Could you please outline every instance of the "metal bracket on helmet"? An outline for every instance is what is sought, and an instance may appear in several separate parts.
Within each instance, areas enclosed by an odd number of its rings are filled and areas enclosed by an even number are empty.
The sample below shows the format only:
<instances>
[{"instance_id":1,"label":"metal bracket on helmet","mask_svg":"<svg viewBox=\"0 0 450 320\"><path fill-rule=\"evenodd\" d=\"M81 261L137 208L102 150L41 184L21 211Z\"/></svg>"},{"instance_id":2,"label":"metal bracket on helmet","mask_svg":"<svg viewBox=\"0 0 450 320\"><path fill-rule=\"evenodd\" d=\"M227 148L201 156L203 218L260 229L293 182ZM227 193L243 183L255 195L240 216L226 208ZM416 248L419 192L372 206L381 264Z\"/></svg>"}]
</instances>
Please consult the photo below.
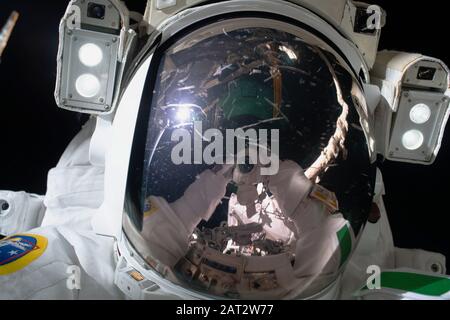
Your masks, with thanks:
<instances>
[{"instance_id":1,"label":"metal bracket on helmet","mask_svg":"<svg viewBox=\"0 0 450 320\"><path fill-rule=\"evenodd\" d=\"M57 60L57 77L55 93L56 102L59 107L73 111L92 114L105 114L113 112L117 103L125 67L130 55L135 49L137 37L136 26L130 26L130 16L134 19L140 19L139 15L129 12L125 5L119 0L98 0L91 2L83 0L72 0L60 24L60 42Z\"/></svg>"}]
</instances>

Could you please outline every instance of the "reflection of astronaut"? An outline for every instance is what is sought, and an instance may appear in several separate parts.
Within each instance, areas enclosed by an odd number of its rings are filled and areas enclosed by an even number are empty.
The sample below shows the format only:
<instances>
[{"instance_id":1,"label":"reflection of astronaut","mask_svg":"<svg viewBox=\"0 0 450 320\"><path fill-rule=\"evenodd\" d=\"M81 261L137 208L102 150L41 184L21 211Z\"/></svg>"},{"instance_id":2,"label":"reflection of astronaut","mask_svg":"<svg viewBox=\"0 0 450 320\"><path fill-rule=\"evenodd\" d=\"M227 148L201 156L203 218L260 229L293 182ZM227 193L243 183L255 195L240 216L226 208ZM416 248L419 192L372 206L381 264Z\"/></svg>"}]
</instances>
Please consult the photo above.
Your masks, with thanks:
<instances>
[{"instance_id":1,"label":"reflection of astronaut","mask_svg":"<svg viewBox=\"0 0 450 320\"><path fill-rule=\"evenodd\" d=\"M229 203L229 217L228 224L214 230L205 229L201 231L196 229L202 220L208 221L225 195L226 187L232 180L230 173L233 168L226 166L216 173L210 170L203 172L180 199L170 205L162 198L150 197L148 210L144 217L144 228L142 234L147 241L154 258L169 267L173 267L190 251L184 262L179 263L182 275L189 264L190 276L196 260L201 261L196 267L202 270L206 260L208 264L221 264L225 267L232 268L240 258L232 258L236 255L246 257L262 267L261 273L269 274L273 272L283 276L277 277L279 284L266 284L267 288L263 291L276 288L285 294L296 288L302 288L298 281L311 283L321 277L332 276L339 268L346 257L340 257L346 252L338 250L342 245L336 236L341 232L345 233L351 249L353 237L347 222L329 203L337 202L331 198L332 194L319 187L315 187L296 163L289 161L281 163L280 173L271 177L261 177L257 166L250 174L241 175L238 168L234 170L234 179L239 181L239 191L231 196ZM252 287L244 284L246 279L235 278L232 282L234 289L245 297L245 290L251 291ZM226 277L216 270L207 276L209 285L213 284L218 288ZM264 265L269 256L284 256L286 264L280 263L273 266ZM270 197L259 182L264 180L267 182L266 188L270 191ZM203 255L204 259L191 259L196 254ZM319 255L322 259L309 259L315 255ZM207 272L202 272L202 278L206 277ZM226 288L232 291L229 283Z\"/></svg>"},{"instance_id":2,"label":"reflection of astronaut","mask_svg":"<svg viewBox=\"0 0 450 320\"><path fill-rule=\"evenodd\" d=\"M150 247L159 244L158 246L152 249L156 258L168 266L174 266L186 253L188 249L189 240L195 229L202 220L209 220L218 205L225 194L225 188L231 180L220 173L216 174L209 170L201 174L198 178L186 191L183 197L172 204L168 204L164 199L160 198L151 197L148 201L149 206L148 210L144 215L144 226L143 235L148 241Z\"/></svg>"}]
</instances>

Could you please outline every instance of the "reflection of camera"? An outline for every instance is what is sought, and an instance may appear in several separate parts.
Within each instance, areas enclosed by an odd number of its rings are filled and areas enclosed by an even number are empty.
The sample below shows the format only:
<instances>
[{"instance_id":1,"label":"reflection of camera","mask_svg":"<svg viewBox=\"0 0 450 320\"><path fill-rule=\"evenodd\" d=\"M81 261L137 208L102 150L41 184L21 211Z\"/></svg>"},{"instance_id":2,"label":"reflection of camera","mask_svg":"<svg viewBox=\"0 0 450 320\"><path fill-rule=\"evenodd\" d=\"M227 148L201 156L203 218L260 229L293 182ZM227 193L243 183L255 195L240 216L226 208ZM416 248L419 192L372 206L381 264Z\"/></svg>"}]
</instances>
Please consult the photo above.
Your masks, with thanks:
<instances>
[{"instance_id":1,"label":"reflection of camera","mask_svg":"<svg viewBox=\"0 0 450 320\"><path fill-rule=\"evenodd\" d=\"M88 17L92 18L99 19L103 20L105 17L106 8L105 5L94 3L92 3L92 2L88 4L88 8L87 13Z\"/></svg>"},{"instance_id":2,"label":"reflection of camera","mask_svg":"<svg viewBox=\"0 0 450 320\"><path fill-rule=\"evenodd\" d=\"M237 167L241 174L248 174L252 172L255 167L255 165L250 163L250 158L248 157L245 158L245 163L243 164L239 164Z\"/></svg>"}]
</instances>

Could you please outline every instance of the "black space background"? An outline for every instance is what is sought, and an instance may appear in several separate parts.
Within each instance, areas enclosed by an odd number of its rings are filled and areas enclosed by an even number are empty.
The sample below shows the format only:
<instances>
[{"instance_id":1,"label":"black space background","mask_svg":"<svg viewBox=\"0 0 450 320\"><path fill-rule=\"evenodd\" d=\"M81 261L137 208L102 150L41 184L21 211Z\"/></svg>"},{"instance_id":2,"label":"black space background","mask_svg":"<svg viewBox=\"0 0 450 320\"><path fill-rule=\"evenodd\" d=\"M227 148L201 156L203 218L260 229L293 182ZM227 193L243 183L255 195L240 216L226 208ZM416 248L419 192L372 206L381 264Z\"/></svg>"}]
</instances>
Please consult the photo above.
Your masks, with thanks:
<instances>
[{"instance_id":1,"label":"black space background","mask_svg":"<svg viewBox=\"0 0 450 320\"><path fill-rule=\"evenodd\" d=\"M49 169L56 165L59 157L67 145L80 128L81 120L79 115L58 109L55 104L53 96L56 70L56 57L58 42L58 24L69 1L9 0L0 0L0 25L14 8L21 13L21 17L0 64L0 189L32 192L44 195L46 188L46 176ZM450 130L448 130L440 155L435 165L429 167L387 162L382 165L387 193L385 199L396 245L400 247L425 249L444 253L450 260L450 185ZM448 49L448 12L443 0L429 0L420 4L412 1L373 0L369 2L381 5L388 13L388 20L383 32L380 49L392 49L411 52L418 52L439 58L450 65L450 53ZM145 0L128 0L129 9L144 11Z\"/></svg>"}]
</instances>

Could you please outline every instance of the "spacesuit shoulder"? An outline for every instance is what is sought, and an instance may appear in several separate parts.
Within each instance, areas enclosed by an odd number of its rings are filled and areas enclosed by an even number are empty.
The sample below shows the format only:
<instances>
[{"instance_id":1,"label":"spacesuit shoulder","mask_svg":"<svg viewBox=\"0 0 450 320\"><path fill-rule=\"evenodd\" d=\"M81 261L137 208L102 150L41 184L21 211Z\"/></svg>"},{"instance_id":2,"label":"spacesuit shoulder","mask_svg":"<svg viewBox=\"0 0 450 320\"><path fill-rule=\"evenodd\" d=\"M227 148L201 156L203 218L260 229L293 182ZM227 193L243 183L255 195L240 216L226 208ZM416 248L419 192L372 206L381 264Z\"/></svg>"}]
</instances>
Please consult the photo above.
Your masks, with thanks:
<instances>
[{"instance_id":1,"label":"spacesuit shoulder","mask_svg":"<svg viewBox=\"0 0 450 320\"><path fill-rule=\"evenodd\" d=\"M64 239L59 233L55 227L42 228L36 229L29 232L15 234L0 241L0 288L0 299L35 299L45 288L47 291L59 291L59 298L67 298L70 293L67 289L63 290L69 276L68 272L71 266L77 266L77 261L76 256L73 248Z\"/></svg>"},{"instance_id":2,"label":"spacesuit shoulder","mask_svg":"<svg viewBox=\"0 0 450 320\"><path fill-rule=\"evenodd\" d=\"M95 242L96 234L89 237L74 230L65 235L64 228L52 226L33 230L28 232L15 234L0 241L0 299L15 300L50 299L65 300L88 299L111 299L115 298L108 288L113 286L113 277L97 276L101 270L108 274L106 265L91 263L90 269L86 267L86 260L93 261L91 255L86 248L92 247L93 250L98 250L102 241ZM114 264L107 260L108 265L113 273ZM72 243L74 238L78 238L79 243Z\"/></svg>"}]
</instances>

